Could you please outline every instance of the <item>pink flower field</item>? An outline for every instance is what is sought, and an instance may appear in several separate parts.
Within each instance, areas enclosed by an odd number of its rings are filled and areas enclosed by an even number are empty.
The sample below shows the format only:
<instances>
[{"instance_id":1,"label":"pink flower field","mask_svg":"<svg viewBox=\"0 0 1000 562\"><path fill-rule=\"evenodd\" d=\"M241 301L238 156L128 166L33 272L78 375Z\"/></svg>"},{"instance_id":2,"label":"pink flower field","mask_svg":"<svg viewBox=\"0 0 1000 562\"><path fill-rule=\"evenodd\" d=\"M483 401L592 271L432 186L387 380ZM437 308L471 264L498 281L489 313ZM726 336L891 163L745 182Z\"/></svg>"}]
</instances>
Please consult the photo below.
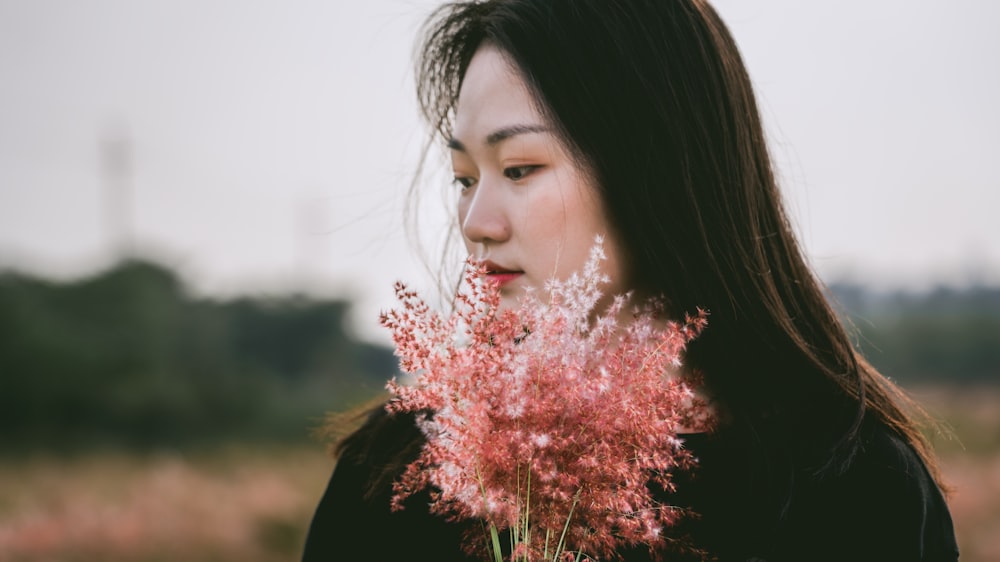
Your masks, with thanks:
<instances>
[{"instance_id":1,"label":"pink flower field","mask_svg":"<svg viewBox=\"0 0 1000 562\"><path fill-rule=\"evenodd\" d=\"M313 449L255 451L237 450L199 457L160 455L138 458L112 454L65 460L50 458L28 459L0 466L0 560L11 562L56 562L225 561L266 562L296 559L309 517L333 464L320 445Z\"/></svg>"}]
</instances>

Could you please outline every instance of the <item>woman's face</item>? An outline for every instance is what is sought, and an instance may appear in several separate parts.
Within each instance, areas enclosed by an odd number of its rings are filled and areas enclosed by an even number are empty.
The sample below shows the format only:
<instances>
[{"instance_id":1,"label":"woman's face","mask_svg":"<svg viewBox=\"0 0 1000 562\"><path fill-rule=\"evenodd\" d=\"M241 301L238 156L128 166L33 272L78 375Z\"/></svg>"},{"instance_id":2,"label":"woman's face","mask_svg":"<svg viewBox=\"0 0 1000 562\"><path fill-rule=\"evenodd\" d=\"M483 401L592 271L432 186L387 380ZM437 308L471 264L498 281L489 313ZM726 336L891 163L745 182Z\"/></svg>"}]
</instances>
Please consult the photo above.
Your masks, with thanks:
<instances>
[{"instance_id":1,"label":"woman's face","mask_svg":"<svg viewBox=\"0 0 1000 562\"><path fill-rule=\"evenodd\" d=\"M513 307L527 288L541 289L547 280L554 278L562 280L581 270L598 235L603 236L606 256L602 267L612 282L603 288L606 296L626 291L620 247L612 234L591 175L577 164L545 118L539 113L527 86L497 48L485 45L476 52L463 79L450 146L456 184L461 190L458 207L461 230L469 254L486 262L490 279L501 285L502 307Z\"/></svg>"}]
</instances>

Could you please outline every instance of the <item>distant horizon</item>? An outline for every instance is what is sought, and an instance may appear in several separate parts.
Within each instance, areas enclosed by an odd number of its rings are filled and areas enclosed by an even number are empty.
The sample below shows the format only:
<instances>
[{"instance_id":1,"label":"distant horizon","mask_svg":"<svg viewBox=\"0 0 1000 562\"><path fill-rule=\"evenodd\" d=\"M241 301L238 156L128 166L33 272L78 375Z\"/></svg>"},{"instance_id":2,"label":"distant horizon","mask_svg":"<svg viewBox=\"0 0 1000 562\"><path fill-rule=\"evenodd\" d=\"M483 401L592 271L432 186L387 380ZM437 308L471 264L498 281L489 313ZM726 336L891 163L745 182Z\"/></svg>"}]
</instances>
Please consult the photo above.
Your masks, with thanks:
<instances>
[{"instance_id":1,"label":"distant horizon","mask_svg":"<svg viewBox=\"0 0 1000 562\"><path fill-rule=\"evenodd\" d=\"M262 284L221 292L203 291L185 268L164 258L141 253L124 255L102 262L93 261L89 269L61 275L51 275L0 261L0 278L9 275L18 275L37 282L68 286L97 279L131 263L147 264L164 270L176 278L186 299L224 303L246 299L263 302L295 302L298 298L308 303L341 302L349 305L346 317L352 337L361 342L392 347L390 334L376 321L380 312L397 305L393 302L375 304L361 291L310 284L301 279L288 278L270 285ZM835 300L840 301L845 295L839 291L861 290L859 294L841 304L849 308L857 306L859 296L867 306L882 306L895 302L895 298L919 299L933 296L941 291L958 295L971 294L982 290L1000 293L1000 279L989 280L969 278L957 281L930 282L923 286L908 286L873 283L863 278L848 277L819 280L830 290ZM429 291L425 291L424 298L430 298Z\"/></svg>"},{"instance_id":2,"label":"distant horizon","mask_svg":"<svg viewBox=\"0 0 1000 562\"><path fill-rule=\"evenodd\" d=\"M221 289L208 286L199 280L198 275L166 255L155 251L126 253L116 255L108 254L100 259L82 259L72 267L66 267L65 262L55 268L32 264L30 260L9 260L10 253L5 254L0 248L0 274L12 273L49 282L73 283L96 277L130 262L148 263L173 272L195 295L211 298L242 297L260 295L292 295L299 294L326 298L343 296L347 293L340 284L332 281L327 285L320 279L278 271L262 275L249 275L244 285L227 284ZM978 271L952 272L943 276L930 275L911 277L906 281L880 279L861 268L854 268L844 274L826 274L813 270L818 279L826 285L855 285L871 291L919 294L940 288L961 289L976 287L1000 287L1000 275L996 274L998 268L981 267Z\"/></svg>"}]
</instances>

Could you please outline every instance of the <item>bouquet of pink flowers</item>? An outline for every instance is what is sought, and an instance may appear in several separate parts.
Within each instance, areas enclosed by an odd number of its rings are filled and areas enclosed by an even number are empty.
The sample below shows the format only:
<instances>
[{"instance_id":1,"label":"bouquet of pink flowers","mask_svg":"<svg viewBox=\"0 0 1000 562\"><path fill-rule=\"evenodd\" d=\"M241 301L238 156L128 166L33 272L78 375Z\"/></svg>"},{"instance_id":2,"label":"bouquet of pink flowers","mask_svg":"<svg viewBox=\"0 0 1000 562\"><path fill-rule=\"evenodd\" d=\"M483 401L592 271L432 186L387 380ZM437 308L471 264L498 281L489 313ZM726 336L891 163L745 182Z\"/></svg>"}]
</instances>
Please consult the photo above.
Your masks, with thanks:
<instances>
[{"instance_id":1,"label":"bouquet of pink flowers","mask_svg":"<svg viewBox=\"0 0 1000 562\"><path fill-rule=\"evenodd\" d=\"M511 560L578 560L584 557L612 558L621 546L648 545L652 551L665 541L663 530L683 515L682 510L655 500L651 487L672 491L671 471L692 468L695 460L678 437L679 428L707 429L714 419L679 371L682 349L706 326L706 313L700 310L682 323L659 320L657 307L651 305L627 314L628 295L619 295L606 304L600 286L608 281L598 268L604 256L599 240L582 272L562 282L551 281L542 293L527 293L517 310L499 311L500 290L485 278L485 272L470 259L453 314L437 314L414 292L397 282L396 291L402 307L382 315L381 323L392 331L402 370L413 377L410 383L389 382L388 389L395 395L386 408L396 412L422 412L418 422L428 441L420 454L395 484L394 508L399 509L407 495L428 487L433 491L431 511L455 519L477 518L484 522L485 540L469 542L467 550L487 553L493 560L502 560L501 533L509 535Z\"/></svg>"}]
</instances>

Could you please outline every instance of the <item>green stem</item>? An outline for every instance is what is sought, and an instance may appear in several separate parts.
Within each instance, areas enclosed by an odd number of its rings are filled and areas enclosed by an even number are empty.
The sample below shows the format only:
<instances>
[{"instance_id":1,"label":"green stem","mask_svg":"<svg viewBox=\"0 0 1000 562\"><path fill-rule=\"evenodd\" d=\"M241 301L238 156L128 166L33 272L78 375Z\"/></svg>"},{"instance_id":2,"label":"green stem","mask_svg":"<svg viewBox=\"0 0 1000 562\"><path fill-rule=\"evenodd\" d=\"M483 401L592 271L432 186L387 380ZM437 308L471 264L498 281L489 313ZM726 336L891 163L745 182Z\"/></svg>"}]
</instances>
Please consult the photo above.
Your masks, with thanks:
<instances>
[{"instance_id":1,"label":"green stem","mask_svg":"<svg viewBox=\"0 0 1000 562\"><path fill-rule=\"evenodd\" d=\"M572 516L575 507L579 501L580 492L578 491L575 496L568 515L567 516L565 524L554 554L553 560L557 559L564 549L565 547L565 539Z\"/></svg>"}]
</instances>

